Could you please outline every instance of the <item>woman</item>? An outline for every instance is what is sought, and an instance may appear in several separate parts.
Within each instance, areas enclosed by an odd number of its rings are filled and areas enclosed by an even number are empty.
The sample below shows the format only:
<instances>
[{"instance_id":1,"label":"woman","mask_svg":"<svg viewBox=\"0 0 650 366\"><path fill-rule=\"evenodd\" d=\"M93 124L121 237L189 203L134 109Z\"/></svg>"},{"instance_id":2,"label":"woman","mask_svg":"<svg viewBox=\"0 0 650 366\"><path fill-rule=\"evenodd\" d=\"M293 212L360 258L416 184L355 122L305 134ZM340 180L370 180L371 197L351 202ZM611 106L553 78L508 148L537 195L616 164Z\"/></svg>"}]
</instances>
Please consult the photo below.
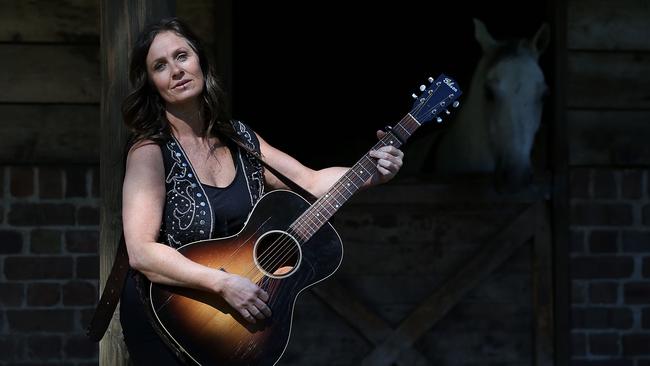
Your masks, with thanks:
<instances>
[{"instance_id":1,"label":"woman","mask_svg":"<svg viewBox=\"0 0 650 366\"><path fill-rule=\"evenodd\" d=\"M223 93L211 70L199 41L185 25L176 19L167 19L146 28L138 37L131 56L130 79L134 89L124 102L123 111L125 122L132 133L132 143L128 151L123 189L123 212L124 232L131 267L142 276L129 276L121 300L121 320L126 343L134 364L175 364L180 362L148 323L137 288L144 288L146 281L207 291L221 297L251 323L272 316L267 304L268 294L249 279L194 263L174 249L181 245L198 240L232 235L242 228L250 211L263 192L287 187L267 169L263 169L250 150L261 154L267 163L318 198L346 172L347 168L337 167L315 170L306 167L290 156L270 145L243 123L230 121L223 108ZM368 186L388 181L397 173L402 164L403 152L393 147L386 147L370 153L377 161L378 178L364 184Z\"/></svg>"}]
</instances>

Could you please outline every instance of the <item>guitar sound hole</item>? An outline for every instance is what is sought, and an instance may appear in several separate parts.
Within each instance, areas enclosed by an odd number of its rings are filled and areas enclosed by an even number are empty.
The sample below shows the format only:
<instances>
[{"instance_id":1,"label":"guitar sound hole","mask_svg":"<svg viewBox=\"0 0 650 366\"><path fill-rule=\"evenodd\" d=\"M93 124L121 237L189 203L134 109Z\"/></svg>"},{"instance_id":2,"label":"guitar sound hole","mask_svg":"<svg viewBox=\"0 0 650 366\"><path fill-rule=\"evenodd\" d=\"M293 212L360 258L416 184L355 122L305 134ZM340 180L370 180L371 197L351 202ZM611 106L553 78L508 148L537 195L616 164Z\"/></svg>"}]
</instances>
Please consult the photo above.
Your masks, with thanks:
<instances>
[{"instance_id":1,"label":"guitar sound hole","mask_svg":"<svg viewBox=\"0 0 650 366\"><path fill-rule=\"evenodd\" d=\"M293 237L282 231L270 231L262 236L255 245L255 261L259 268L268 276L276 278L282 278L287 277L292 274L299 265L301 257L300 245Z\"/></svg>"}]
</instances>

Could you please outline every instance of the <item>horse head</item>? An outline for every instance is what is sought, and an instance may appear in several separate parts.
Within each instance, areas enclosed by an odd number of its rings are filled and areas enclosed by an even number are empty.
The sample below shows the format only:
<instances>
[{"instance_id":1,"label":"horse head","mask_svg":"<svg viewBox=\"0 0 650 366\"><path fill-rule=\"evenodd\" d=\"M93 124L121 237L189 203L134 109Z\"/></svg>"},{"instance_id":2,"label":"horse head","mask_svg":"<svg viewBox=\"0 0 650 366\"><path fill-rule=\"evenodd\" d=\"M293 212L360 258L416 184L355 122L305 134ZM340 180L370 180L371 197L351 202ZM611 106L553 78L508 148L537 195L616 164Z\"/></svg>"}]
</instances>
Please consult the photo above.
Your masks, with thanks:
<instances>
[{"instance_id":1,"label":"horse head","mask_svg":"<svg viewBox=\"0 0 650 366\"><path fill-rule=\"evenodd\" d=\"M515 190L529 183L532 175L530 158L535 136L540 124L544 97L547 89L543 73L538 64L539 57L548 46L550 35L548 24L543 24L531 38L525 38L508 41L498 41L493 38L480 20L474 19L476 40L480 43L483 54L475 73L471 87L477 91L477 106L482 112L489 150L491 154L497 189L502 190Z\"/></svg>"}]
</instances>

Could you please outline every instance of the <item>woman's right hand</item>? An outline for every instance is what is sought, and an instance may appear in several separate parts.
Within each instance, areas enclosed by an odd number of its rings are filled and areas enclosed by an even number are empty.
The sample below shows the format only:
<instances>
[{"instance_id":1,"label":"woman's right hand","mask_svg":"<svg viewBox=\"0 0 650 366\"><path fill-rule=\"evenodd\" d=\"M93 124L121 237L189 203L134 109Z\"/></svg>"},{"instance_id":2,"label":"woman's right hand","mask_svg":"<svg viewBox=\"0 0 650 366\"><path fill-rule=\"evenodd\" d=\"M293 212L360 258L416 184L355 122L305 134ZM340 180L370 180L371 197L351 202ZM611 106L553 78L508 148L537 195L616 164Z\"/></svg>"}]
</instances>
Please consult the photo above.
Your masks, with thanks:
<instances>
[{"instance_id":1,"label":"woman's right hand","mask_svg":"<svg viewBox=\"0 0 650 366\"><path fill-rule=\"evenodd\" d=\"M220 294L225 300L249 322L254 323L258 320L262 320L271 316L271 311L266 302L269 298L268 294L249 279L233 274L228 274L222 281Z\"/></svg>"}]
</instances>

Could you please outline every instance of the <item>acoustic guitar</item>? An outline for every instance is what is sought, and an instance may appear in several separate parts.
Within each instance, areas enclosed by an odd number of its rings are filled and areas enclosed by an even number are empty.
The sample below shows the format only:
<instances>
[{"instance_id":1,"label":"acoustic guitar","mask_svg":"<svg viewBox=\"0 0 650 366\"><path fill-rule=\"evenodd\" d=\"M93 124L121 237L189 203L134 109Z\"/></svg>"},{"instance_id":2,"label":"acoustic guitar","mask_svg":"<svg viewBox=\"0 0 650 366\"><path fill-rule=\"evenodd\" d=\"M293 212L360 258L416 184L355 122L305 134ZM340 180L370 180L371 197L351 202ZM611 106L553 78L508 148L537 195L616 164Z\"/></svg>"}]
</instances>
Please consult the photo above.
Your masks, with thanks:
<instances>
[{"instance_id":1,"label":"acoustic guitar","mask_svg":"<svg viewBox=\"0 0 650 366\"><path fill-rule=\"evenodd\" d=\"M259 199L241 231L230 237L192 242L177 249L180 253L198 263L248 278L269 293L268 305L273 313L271 317L253 324L248 322L222 298L214 294L191 289L152 284L150 289L151 308L158 323L188 359L200 365L275 365L288 345L295 301L302 291L332 275L338 268L342 260L343 248L339 235L328 221L343 205L372 175L377 174L375 161L367 153L332 186L329 191L312 204L296 193L285 190L270 191ZM390 145L399 147L424 123L435 119L441 123L440 113L449 113L448 106L458 106L457 98L462 94L456 82L442 74L437 79L429 78L429 85L420 87L420 95L413 94L415 102L410 112L399 121L372 149Z\"/></svg>"}]
</instances>

